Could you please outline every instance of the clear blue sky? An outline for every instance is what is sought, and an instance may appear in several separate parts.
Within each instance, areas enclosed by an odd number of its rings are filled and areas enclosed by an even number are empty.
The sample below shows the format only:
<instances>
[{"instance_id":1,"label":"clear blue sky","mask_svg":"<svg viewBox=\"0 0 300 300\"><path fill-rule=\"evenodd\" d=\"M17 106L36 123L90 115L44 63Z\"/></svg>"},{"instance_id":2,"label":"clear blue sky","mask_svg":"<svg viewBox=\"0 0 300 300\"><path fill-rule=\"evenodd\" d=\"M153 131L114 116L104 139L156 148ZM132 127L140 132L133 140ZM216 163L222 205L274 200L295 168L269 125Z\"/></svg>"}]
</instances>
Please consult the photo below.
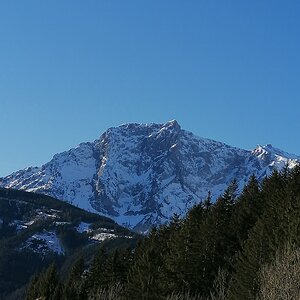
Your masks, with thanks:
<instances>
[{"instance_id":1,"label":"clear blue sky","mask_svg":"<svg viewBox=\"0 0 300 300\"><path fill-rule=\"evenodd\" d=\"M56 153L69 149L81 142L94 140L109 127L129 122L164 122L176 118L182 127L199 135L251 150L258 144L270 143L289 152L300 154L299 122L300 100L300 1L265 1L159 0L59 0L43 1L3 0L0 4L0 124L1 136L0 159L0 176L25 167L45 163Z\"/></svg>"}]
</instances>

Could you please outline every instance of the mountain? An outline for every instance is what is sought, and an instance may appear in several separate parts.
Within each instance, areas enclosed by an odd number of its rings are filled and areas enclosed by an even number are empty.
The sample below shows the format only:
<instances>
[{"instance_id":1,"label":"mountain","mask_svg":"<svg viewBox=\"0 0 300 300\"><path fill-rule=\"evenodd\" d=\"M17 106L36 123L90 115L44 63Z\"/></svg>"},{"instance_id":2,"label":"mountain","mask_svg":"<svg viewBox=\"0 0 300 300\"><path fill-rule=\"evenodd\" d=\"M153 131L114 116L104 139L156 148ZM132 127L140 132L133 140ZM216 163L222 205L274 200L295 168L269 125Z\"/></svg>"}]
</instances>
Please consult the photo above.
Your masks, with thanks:
<instances>
[{"instance_id":1,"label":"mountain","mask_svg":"<svg viewBox=\"0 0 300 300\"><path fill-rule=\"evenodd\" d=\"M14 190L0 188L0 299L7 299L8 294L25 286L32 275L46 267L51 263L56 262L59 266L68 265L81 253L92 257L100 244L118 244L118 245L135 243L135 237L132 232L120 226L110 219L99 215L90 213L64 202L45 195Z\"/></svg>"},{"instance_id":2,"label":"mountain","mask_svg":"<svg viewBox=\"0 0 300 300\"><path fill-rule=\"evenodd\" d=\"M93 142L82 143L77 147L68 151L55 155L51 161L40 167L32 167L19 171L0 179L0 186L24 190L46 194L69 202L90 211L102 214L129 228L142 232L148 230L150 226L156 225L166 222L175 214L184 215L190 207L206 197L210 190L214 198L221 194L230 182L236 177L240 188L245 184L250 176L254 174L260 179L269 174L276 168L280 169L286 165L291 169L300 161L300 157L286 153L269 145L265 146L258 146L252 151L236 148L217 141L199 137L181 128L177 121L173 120L164 124L126 124L109 129Z\"/></svg>"}]
</instances>

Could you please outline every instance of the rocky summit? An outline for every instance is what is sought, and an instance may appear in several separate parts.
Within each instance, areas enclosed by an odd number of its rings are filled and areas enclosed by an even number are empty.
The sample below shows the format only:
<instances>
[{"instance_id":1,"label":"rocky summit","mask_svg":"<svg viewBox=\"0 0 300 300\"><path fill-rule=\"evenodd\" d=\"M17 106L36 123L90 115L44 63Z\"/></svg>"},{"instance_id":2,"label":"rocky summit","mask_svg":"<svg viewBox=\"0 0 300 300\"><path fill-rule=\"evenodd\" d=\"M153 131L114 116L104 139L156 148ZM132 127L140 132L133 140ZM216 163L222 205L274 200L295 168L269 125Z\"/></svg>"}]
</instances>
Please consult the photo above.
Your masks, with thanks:
<instances>
[{"instance_id":1,"label":"rocky summit","mask_svg":"<svg viewBox=\"0 0 300 300\"><path fill-rule=\"evenodd\" d=\"M230 182L235 178L241 189L253 173L259 180L268 175L275 169L280 169L287 165L290 169L300 161L300 157L286 153L269 145L265 146L258 146L252 151L245 150L230 146L220 142L196 136L192 133L182 129L176 120L162 124L126 124L109 129L93 142L83 143L77 147L65 152L55 155L51 161L40 167L30 167L0 179L0 186L46 194L71 203L87 210L110 217L120 224L140 232L145 232L152 226L167 222L175 213L182 216L187 212L190 207L204 199L210 190L214 199L221 194Z\"/></svg>"}]
</instances>

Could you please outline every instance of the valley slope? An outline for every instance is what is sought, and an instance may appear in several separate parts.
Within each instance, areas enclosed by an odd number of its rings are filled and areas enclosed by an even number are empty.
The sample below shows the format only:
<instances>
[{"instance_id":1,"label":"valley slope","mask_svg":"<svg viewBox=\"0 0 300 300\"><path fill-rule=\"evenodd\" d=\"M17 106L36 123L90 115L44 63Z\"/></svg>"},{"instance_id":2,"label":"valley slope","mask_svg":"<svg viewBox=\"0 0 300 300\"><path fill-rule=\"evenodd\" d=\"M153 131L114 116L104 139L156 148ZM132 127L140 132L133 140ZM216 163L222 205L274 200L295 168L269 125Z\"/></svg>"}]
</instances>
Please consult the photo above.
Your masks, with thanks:
<instances>
[{"instance_id":1,"label":"valley slope","mask_svg":"<svg viewBox=\"0 0 300 300\"><path fill-rule=\"evenodd\" d=\"M55 199L49 196L22 191L0 188L0 299L11 299L7 296L14 291L24 294L25 287L32 275L47 267L52 263L56 263L60 267L64 266L66 268L81 256L90 261L100 246L105 246L108 250L118 247L134 245L136 240L136 235L117 224L111 219L87 212L62 201ZM15 299L24 299L23 296Z\"/></svg>"}]
</instances>

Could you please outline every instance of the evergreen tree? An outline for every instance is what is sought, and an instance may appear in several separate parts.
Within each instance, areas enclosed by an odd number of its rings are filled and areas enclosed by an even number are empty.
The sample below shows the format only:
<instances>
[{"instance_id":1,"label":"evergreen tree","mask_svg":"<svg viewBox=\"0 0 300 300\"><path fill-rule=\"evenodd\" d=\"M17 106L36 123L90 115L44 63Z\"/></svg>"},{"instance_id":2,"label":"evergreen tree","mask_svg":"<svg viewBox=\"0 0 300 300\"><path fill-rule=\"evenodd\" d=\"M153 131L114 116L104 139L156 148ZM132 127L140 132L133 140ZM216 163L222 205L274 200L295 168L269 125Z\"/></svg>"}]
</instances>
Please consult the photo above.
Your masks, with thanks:
<instances>
[{"instance_id":1,"label":"evergreen tree","mask_svg":"<svg viewBox=\"0 0 300 300\"><path fill-rule=\"evenodd\" d=\"M87 281L88 288L89 290L96 289L100 286L102 286L103 278L104 275L103 270L103 266L108 256L106 249L102 247L101 246L94 258L92 264L91 264L89 273L86 281Z\"/></svg>"},{"instance_id":2,"label":"evergreen tree","mask_svg":"<svg viewBox=\"0 0 300 300\"><path fill-rule=\"evenodd\" d=\"M74 264L64 285L63 294L61 294L59 278L54 266L50 266L48 270L38 278L33 278L28 289L27 300L43 297L47 299L102 299L109 296L114 288L118 286L118 299L171 299L177 295L193 297L207 297L234 300L255 299L260 287L260 269L262 265L271 265L274 261L276 252L281 251L286 244L292 244L300 248L300 167L295 167L292 171L286 168L281 172L276 171L260 185L253 175L238 197L237 182L233 181L213 205L210 192L206 200L192 208L183 220L175 214L171 222L151 231L148 236L140 241L133 252L127 248L109 252L101 246L93 261L87 268L88 272L84 272L85 267L82 259Z\"/></svg>"},{"instance_id":3,"label":"evergreen tree","mask_svg":"<svg viewBox=\"0 0 300 300\"><path fill-rule=\"evenodd\" d=\"M168 250L165 254L163 259L164 263L164 283L166 291L181 291L186 290L190 288L191 277L192 273L191 266L191 259L193 258L191 254L191 243L193 243L193 231L191 223L194 218L199 212L199 206L197 206L192 209L190 213L190 217L182 222L181 226L174 226L174 225L170 227L171 231L168 243Z\"/></svg>"},{"instance_id":4,"label":"evergreen tree","mask_svg":"<svg viewBox=\"0 0 300 300\"><path fill-rule=\"evenodd\" d=\"M219 268L223 268L227 269L229 266L229 262L230 258L236 251L234 243L234 239L232 229L230 225L233 213L238 190L238 188L236 180L233 180L225 191L223 195L217 199L217 201L212 210L213 228L212 237L214 241L214 246L211 250L214 256L213 260L215 277L216 276Z\"/></svg>"},{"instance_id":5,"label":"evergreen tree","mask_svg":"<svg viewBox=\"0 0 300 300\"><path fill-rule=\"evenodd\" d=\"M111 253L103 265L103 273L104 275L102 281L102 286L107 287L118 283L123 284L127 281L127 278L128 274L132 261L132 251L129 249L117 249Z\"/></svg>"},{"instance_id":6,"label":"evergreen tree","mask_svg":"<svg viewBox=\"0 0 300 300\"><path fill-rule=\"evenodd\" d=\"M33 300L38 298L40 294L39 279L38 275L35 274L31 279L28 285L26 293L26 300Z\"/></svg>"},{"instance_id":7,"label":"evergreen tree","mask_svg":"<svg viewBox=\"0 0 300 300\"><path fill-rule=\"evenodd\" d=\"M52 265L49 266L49 267L41 278L40 289L40 295L44 297L45 299L46 300L58 300L60 299L61 287L60 281L58 275L56 267L53 263Z\"/></svg>"},{"instance_id":8,"label":"evergreen tree","mask_svg":"<svg viewBox=\"0 0 300 300\"><path fill-rule=\"evenodd\" d=\"M169 231L164 229L167 227L163 227L163 229L157 230L153 229L147 238L135 249L134 262L130 270L128 278L127 293L129 299L145 300L156 299L162 299L164 292L162 284L163 267L164 263L163 259L167 246L167 240L165 236Z\"/></svg>"},{"instance_id":9,"label":"evergreen tree","mask_svg":"<svg viewBox=\"0 0 300 300\"><path fill-rule=\"evenodd\" d=\"M82 277L83 276L84 268L84 261L82 257L81 257L73 265L64 285L63 290L63 294L62 299L68 300L69 299L80 300L85 298L86 296L86 292L84 288L84 281Z\"/></svg>"},{"instance_id":10,"label":"evergreen tree","mask_svg":"<svg viewBox=\"0 0 300 300\"><path fill-rule=\"evenodd\" d=\"M240 251L245 240L248 238L249 230L253 228L263 210L263 203L259 183L255 176L253 174L249 180L247 184L243 189L241 194L238 198L235 206L233 212L230 225L230 231L232 234L235 243L235 247L236 251Z\"/></svg>"},{"instance_id":11,"label":"evergreen tree","mask_svg":"<svg viewBox=\"0 0 300 300\"><path fill-rule=\"evenodd\" d=\"M46 271L39 276L35 276L33 277L27 290L26 300L36 299L40 297L46 300L60 300L61 298L61 284L58 275L57 270L54 264L51 264Z\"/></svg>"},{"instance_id":12,"label":"evergreen tree","mask_svg":"<svg viewBox=\"0 0 300 300\"><path fill-rule=\"evenodd\" d=\"M203 202L203 207L206 211L210 211L209 210L212 206L213 205L212 200L212 195L210 191L209 191L207 196L205 200Z\"/></svg>"},{"instance_id":13,"label":"evergreen tree","mask_svg":"<svg viewBox=\"0 0 300 300\"><path fill-rule=\"evenodd\" d=\"M242 251L236 264L230 290L230 299L255 299L258 289L258 271L262 265L270 263L274 258L276 251L281 248L289 241L298 241L299 237L299 211L300 207L299 194L295 192L293 186L290 182L299 182L299 174L291 175L286 172L280 174L276 170L271 177L265 180L263 184L262 193L264 204L264 210L262 214L251 231L248 239L245 243ZM297 185L296 189L300 189Z\"/></svg>"}]
</instances>

